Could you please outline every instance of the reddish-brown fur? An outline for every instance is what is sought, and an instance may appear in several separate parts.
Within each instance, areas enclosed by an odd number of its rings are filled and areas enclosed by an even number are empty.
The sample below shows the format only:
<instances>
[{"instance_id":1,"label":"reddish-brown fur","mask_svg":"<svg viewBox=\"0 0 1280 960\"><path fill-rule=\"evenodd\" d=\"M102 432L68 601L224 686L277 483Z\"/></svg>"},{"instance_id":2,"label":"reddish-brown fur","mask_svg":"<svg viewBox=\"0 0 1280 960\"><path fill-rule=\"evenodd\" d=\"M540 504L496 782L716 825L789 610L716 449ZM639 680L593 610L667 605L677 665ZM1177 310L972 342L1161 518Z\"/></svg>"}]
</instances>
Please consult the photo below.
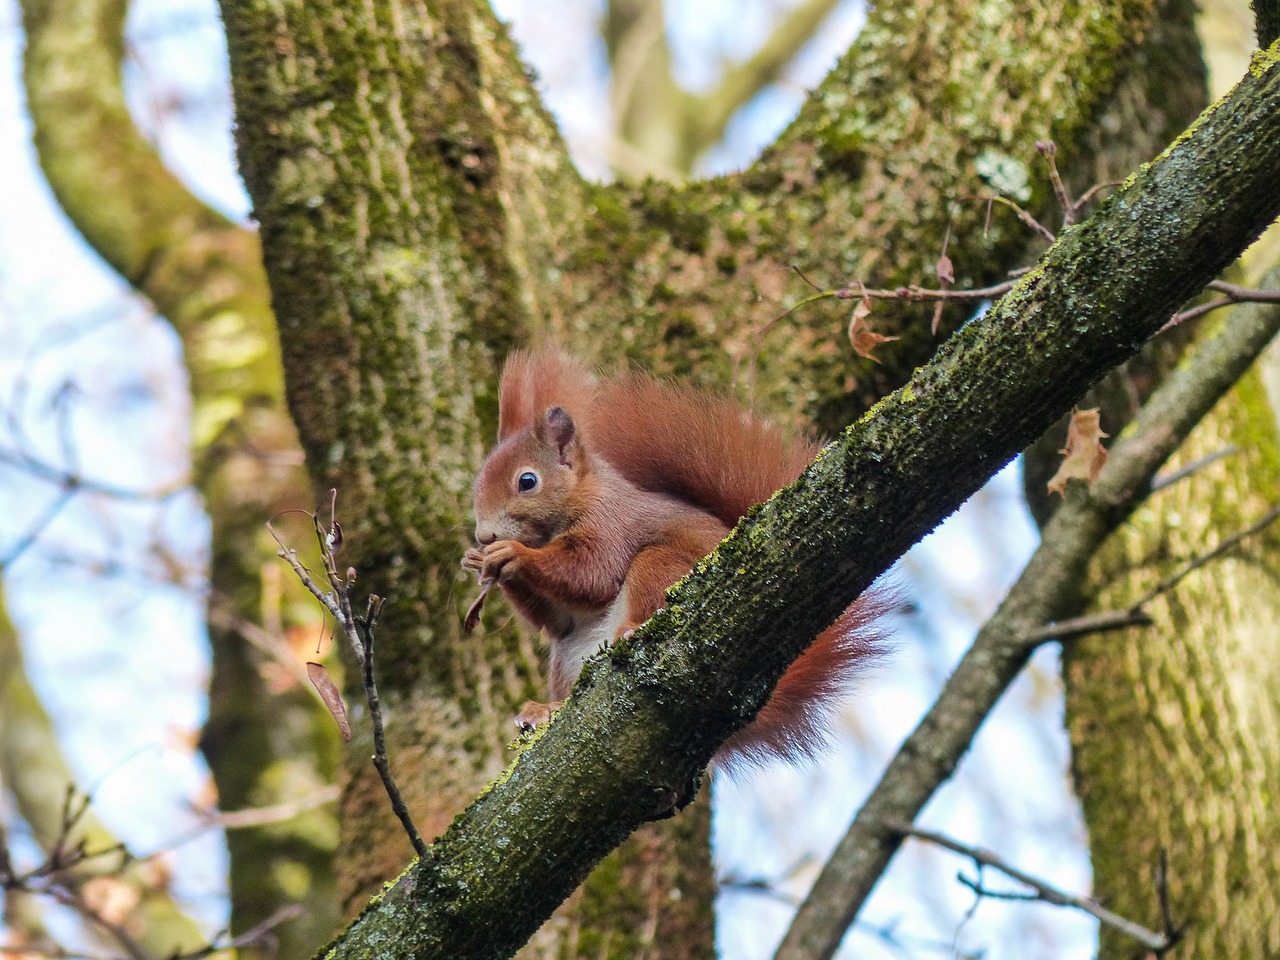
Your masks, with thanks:
<instances>
[{"instance_id":1,"label":"reddish-brown fur","mask_svg":"<svg viewBox=\"0 0 1280 960\"><path fill-rule=\"evenodd\" d=\"M552 650L552 697L566 696L588 647L598 638L608 642L647 619L664 601L665 590L715 547L747 510L796 478L817 452L816 446L748 416L734 401L633 373L597 383L581 363L556 350L512 354L500 384L500 443L487 459L475 484L478 547L469 552L463 564L496 581L526 621L546 631ZM754 722L730 738L715 759L720 764L813 754L825 741L831 707L876 647L876 620L890 604L883 596L871 592L858 599L788 669ZM536 491L518 491L520 473L531 470L540 478Z\"/></svg>"}]
</instances>

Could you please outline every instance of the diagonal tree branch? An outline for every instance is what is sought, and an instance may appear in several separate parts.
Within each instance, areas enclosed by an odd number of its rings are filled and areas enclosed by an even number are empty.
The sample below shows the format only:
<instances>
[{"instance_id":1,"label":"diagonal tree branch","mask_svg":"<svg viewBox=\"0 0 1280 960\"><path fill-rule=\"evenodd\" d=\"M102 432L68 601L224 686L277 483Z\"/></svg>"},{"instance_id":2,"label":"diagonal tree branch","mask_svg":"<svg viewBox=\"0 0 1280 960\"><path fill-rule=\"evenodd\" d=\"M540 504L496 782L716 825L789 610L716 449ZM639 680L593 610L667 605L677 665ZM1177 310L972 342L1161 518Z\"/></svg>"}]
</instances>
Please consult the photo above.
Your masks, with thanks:
<instances>
[{"instance_id":1,"label":"diagonal tree branch","mask_svg":"<svg viewBox=\"0 0 1280 960\"><path fill-rule=\"evenodd\" d=\"M1140 348L1178 304L1218 274L1280 211L1280 47L1270 49L1228 97L1205 113L1164 155L1132 177L1090 222L1066 231L1033 271L983 319L963 328L927 366L824 451L805 474L746 521L669 598L668 606L637 633L588 665L574 695L534 744L385 895L374 901L326 956L356 956L372 942L397 942L406 955L500 957L516 949L599 858L641 822L673 811L723 738L749 721L787 665L850 600L1082 395L1089 385Z\"/></svg>"}]
</instances>

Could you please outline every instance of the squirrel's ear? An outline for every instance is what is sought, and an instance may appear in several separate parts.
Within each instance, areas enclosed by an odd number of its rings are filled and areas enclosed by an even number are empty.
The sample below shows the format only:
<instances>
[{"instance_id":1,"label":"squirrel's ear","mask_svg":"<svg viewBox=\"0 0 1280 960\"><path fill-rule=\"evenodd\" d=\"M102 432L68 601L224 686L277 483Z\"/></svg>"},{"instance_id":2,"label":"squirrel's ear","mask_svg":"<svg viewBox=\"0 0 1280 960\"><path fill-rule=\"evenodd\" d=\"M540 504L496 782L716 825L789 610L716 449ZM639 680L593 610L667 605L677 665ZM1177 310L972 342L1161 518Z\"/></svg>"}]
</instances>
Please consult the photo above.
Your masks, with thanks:
<instances>
[{"instance_id":1,"label":"squirrel's ear","mask_svg":"<svg viewBox=\"0 0 1280 960\"><path fill-rule=\"evenodd\" d=\"M524 351L515 351L508 358L504 366L499 387L499 422L498 437L499 441L535 422L533 371L531 355Z\"/></svg>"},{"instance_id":2,"label":"squirrel's ear","mask_svg":"<svg viewBox=\"0 0 1280 960\"><path fill-rule=\"evenodd\" d=\"M552 406L547 409L540 424L539 433L544 442L554 446L558 452L559 462L563 465L572 467L577 458L578 446L574 421L568 412L561 406Z\"/></svg>"}]
</instances>

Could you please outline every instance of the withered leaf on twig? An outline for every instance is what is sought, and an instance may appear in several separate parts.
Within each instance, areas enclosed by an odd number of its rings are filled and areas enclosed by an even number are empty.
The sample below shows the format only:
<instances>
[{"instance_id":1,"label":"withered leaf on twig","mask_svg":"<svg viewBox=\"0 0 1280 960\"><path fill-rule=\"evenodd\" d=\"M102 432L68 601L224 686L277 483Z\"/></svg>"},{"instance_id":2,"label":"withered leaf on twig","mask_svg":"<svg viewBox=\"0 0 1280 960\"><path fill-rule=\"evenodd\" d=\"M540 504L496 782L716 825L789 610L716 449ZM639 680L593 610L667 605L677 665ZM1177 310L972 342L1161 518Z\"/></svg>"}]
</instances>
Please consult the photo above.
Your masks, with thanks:
<instances>
[{"instance_id":1,"label":"withered leaf on twig","mask_svg":"<svg viewBox=\"0 0 1280 960\"><path fill-rule=\"evenodd\" d=\"M1050 493L1064 494L1068 480L1074 478L1093 483L1107 461L1108 452L1100 440L1109 436L1100 429L1100 411L1095 408L1087 410L1077 410L1072 414L1068 429L1066 445L1060 452L1065 455L1065 459L1046 486Z\"/></svg>"},{"instance_id":2,"label":"withered leaf on twig","mask_svg":"<svg viewBox=\"0 0 1280 960\"><path fill-rule=\"evenodd\" d=\"M329 711L337 723L344 741L351 741L351 730L347 715L345 704L337 687L332 680L324 666L316 662L308 661L306 665L308 676Z\"/></svg>"},{"instance_id":3,"label":"withered leaf on twig","mask_svg":"<svg viewBox=\"0 0 1280 960\"><path fill-rule=\"evenodd\" d=\"M935 264L935 272L937 277L941 283L948 286L954 282L954 270L952 260L944 253Z\"/></svg>"},{"instance_id":4,"label":"withered leaf on twig","mask_svg":"<svg viewBox=\"0 0 1280 960\"><path fill-rule=\"evenodd\" d=\"M874 349L883 343L901 339L896 336L884 336L873 331L866 323L866 317L871 313L871 302L867 299L862 299L854 308L848 331L848 336L855 351L859 356L879 362L873 354Z\"/></svg>"}]
</instances>

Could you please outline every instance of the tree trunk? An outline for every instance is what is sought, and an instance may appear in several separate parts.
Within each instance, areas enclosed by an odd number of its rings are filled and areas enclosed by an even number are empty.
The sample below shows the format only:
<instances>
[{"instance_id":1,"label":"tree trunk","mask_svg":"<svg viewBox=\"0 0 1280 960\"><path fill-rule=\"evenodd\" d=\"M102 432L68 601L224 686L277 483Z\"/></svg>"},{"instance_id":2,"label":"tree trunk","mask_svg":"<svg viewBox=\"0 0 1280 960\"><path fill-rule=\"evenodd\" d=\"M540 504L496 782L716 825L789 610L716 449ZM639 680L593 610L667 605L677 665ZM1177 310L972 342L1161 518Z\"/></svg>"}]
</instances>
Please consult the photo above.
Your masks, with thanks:
<instances>
[{"instance_id":1,"label":"tree trunk","mask_svg":"<svg viewBox=\"0 0 1280 960\"><path fill-rule=\"evenodd\" d=\"M1280 611L1280 587L1272 570L1280 539L1274 527L1196 572L1149 607L1157 625L1079 641L1068 649L1066 664L1068 719L1075 777L1088 825L1097 893L1113 910L1158 930L1163 926L1155 868L1167 856L1167 889L1174 923L1187 926L1187 943L1178 949L1187 957L1270 956L1280 953L1280 865L1274 855L1280 839L1272 786L1280 780L1280 668L1274 655ZM1097 607L1114 610L1133 602L1182 565L1253 522L1273 506L1280 486L1280 453L1275 420L1256 372L1245 379L1194 433L1177 460L1184 465L1231 448L1235 452L1155 495L1103 553L1094 578ZM1133 945L1104 929L1100 956L1129 957Z\"/></svg>"},{"instance_id":2,"label":"tree trunk","mask_svg":"<svg viewBox=\"0 0 1280 960\"><path fill-rule=\"evenodd\" d=\"M299 687L278 695L269 691L261 673L265 655L249 645L237 623L258 624L263 616L263 567L279 563L262 522L284 508L308 502L294 430L285 414L279 352L257 237L205 205L166 169L152 145L138 132L126 108L121 78L125 0L23 0L24 78L41 166L64 210L94 249L167 318L181 337L192 397L193 479L212 521L210 584L212 667L210 716L200 743L213 775L223 811L289 802L331 783L336 765L336 730L316 699ZM278 930L280 957L306 956L338 923L333 880L334 816L332 806L311 811L292 822L237 830L228 836L233 934L252 928L286 904L303 903L303 918Z\"/></svg>"}]
</instances>

